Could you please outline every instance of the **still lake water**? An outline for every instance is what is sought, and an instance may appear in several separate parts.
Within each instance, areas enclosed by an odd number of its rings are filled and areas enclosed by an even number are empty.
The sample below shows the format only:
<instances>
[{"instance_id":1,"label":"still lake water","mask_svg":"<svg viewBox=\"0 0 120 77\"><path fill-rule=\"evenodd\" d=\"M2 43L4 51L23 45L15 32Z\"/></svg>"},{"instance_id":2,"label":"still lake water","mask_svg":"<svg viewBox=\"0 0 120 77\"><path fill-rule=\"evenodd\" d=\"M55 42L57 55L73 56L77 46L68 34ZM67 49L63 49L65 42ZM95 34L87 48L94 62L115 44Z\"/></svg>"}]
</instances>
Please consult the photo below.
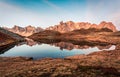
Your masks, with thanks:
<instances>
[{"instance_id":1,"label":"still lake water","mask_svg":"<svg viewBox=\"0 0 120 77\"><path fill-rule=\"evenodd\" d=\"M3 53L1 54L0 55L0 56L5 57L11 57L18 56L29 57L33 57L34 59L47 58L49 57L54 58L64 58L68 56L71 56L81 54L88 54L94 52L98 51L97 52L104 50L114 50L115 48L115 46L114 45L102 46L98 46L90 47L86 45L83 46L75 45L71 43L64 42L54 43L49 44L39 43L31 41L32 42L23 42L17 45L16 45L12 48L11 48Z\"/></svg>"}]
</instances>

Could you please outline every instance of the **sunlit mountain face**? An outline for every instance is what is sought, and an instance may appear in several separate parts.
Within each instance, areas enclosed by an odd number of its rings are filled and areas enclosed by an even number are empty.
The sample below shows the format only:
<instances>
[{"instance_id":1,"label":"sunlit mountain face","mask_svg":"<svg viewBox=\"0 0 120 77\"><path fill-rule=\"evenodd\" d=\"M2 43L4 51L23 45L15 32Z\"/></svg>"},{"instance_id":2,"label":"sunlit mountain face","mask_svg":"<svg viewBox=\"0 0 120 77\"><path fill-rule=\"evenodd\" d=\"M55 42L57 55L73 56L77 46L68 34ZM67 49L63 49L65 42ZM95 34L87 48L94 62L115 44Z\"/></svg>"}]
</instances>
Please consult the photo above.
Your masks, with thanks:
<instances>
[{"instance_id":1,"label":"sunlit mountain face","mask_svg":"<svg viewBox=\"0 0 120 77\"><path fill-rule=\"evenodd\" d=\"M21 27L16 25L13 25L15 26L11 28L7 27L1 27L4 28L6 30L7 30L20 35L26 37L31 35L35 33L43 31L45 29L39 28L41 27L36 27L29 25L25 27Z\"/></svg>"},{"instance_id":2,"label":"sunlit mountain face","mask_svg":"<svg viewBox=\"0 0 120 77\"><path fill-rule=\"evenodd\" d=\"M9 28L9 27L2 27L4 29L14 33L18 34L25 37L27 37L32 35L36 33L43 32L47 30L56 31L61 33L67 33L72 31L77 31L78 30L82 31L80 33L84 33L86 31L86 33L88 32L89 33L90 31L92 32L93 31L96 29L96 31L100 31L101 30L101 33L102 31L104 32L104 31L109 31L110 32L111 31L112 32L115 32L118 31L115 26L112 22L106 22L106 21L103 21L98 24L89 23L89 22L73 22L73 21L67 21L67 22L63 22L63 21L59 22L57 25L54 25L54 26L50 26L48 28L43 29L41 27L35 27L30 25L26 27L21 27L16 25L13 27L12 28ZM88 30L88 31L85 30ZM89 32L88 31L89 31Z\"/></svg>"}]
</instances>

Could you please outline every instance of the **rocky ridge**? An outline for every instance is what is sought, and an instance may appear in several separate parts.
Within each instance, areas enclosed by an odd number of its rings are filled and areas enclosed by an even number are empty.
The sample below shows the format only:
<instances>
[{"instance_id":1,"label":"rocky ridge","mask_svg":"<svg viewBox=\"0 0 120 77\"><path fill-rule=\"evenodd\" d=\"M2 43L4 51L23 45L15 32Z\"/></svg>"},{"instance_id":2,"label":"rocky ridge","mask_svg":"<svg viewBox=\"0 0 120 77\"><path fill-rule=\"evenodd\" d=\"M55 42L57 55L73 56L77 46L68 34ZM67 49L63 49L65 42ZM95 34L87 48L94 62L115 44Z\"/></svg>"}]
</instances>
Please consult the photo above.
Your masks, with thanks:
<instances>
[{"instance_id":1,"label":"rocky ridge","mask_svg":"<svg viewBox=\"0 0 120 77\"><path fill-rule=\"evenodd\" d=\"M93 24L86 22L76 22L78 23L71 21L65 22L61 21L58 25L48 27L48 28L45 29L48 30L52 30L57 31L63 33L75 30L80 29L85 29L94 28L98 29L107 28L113 31L113 32L117 31L116 27L111 23L113 22L108 22L102 21L100 24L96 25L98 24Z\"/></svg>"}]
</instances>

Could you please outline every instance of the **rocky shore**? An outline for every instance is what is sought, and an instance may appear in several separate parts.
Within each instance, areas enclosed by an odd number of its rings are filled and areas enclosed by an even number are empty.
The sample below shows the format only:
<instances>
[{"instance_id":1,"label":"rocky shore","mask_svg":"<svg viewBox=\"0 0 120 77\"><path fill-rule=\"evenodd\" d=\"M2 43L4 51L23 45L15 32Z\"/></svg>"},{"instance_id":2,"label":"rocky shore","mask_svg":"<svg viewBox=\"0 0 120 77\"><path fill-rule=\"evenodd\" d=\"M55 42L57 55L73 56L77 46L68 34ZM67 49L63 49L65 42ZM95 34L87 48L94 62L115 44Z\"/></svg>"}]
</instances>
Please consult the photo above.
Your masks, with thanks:
<instances>
[{"instance_id":1,"label":"rocky shore","mask_svg":"<svg viewBox=\"0 0 120 77\"><path fill-rule=\"evenodd\" d=\"M46 58L38 60L33 60L32 58L22 57L0 57L0 73L1 77L119 77L120 75L120 49L118 45L116 49L116 50L105 51L97 52L92 53L87 55L79 55L63 58L65 59L60 59Z\"/></svg>"}]
</instances>

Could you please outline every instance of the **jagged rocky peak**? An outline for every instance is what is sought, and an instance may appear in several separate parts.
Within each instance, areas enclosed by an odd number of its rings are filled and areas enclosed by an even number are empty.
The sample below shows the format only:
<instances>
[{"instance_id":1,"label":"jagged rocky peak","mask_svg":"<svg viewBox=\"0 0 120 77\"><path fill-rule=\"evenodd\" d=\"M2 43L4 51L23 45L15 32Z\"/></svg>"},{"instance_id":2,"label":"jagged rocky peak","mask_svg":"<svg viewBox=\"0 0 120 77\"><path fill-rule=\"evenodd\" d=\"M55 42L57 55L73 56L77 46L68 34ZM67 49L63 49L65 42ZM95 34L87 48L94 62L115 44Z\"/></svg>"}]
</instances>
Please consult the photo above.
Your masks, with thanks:
<instances>
[{"instance_id":1,"label":"jagged rocky peak","mask_svg":"<svg viewBox=\"0 0 120 77\"><path fill-rule=\"evenodd\" d=\"M113 22L108 22L102 21L99 25L95 24L92 24L88 22L76 22L78 23L71 21L64 22L62 21L57 25L48 27L48 28L45 29L48 30L53 30L58 31L62 33L64 33L70 31L76 30L79 29L83 29L81 28L85 29L94 28L98 29L107 28L113 31L113 32L117 31L116 28L112 23Z\"/></svg>"},{"instance_id":2,"label":"jagged rocky peak","mask_svg":"<svg viewBox=\"0 0 120 77\"><path fill-rule=\"evenodd\" d=\"M75 23L72 21L67 21L66 24L69 25L73 25Z\"/></svg>"},{"instance_id":3,"label":"jagged rocky peak","mask_svg":"<svg viewBox=\"0 0 120 77\"><path fill-rule=\"evenodd\" d=\"M25 28L27 32L30 32L36 33L42 31L44 30L40 27L36 27L29 25L26 27Z\"/></svg>"},{"instance_id":4,"label":"jagged rocky peak","mask_svg":"<svg viewBox=\"0 0 120 77\"><path fill-rule=\"evenodd\" d=\"M29 36L33 34L39 32L44 30L40 27L36 27L29 25L25 27L20 27L16 25L15 24L13 28L5 28L5 29L18 34L22 36Z\"/></svg>"},{"instance_id":5,"label":"jagged rocky peak","mask_svg":"<svg viewBox=\"0 0 120 77\"><path fill-rule=\"evenodd\" d=\"M110 29L114 32L117 31L116 27L114 26L112 22L108 22L102 21L98 26L98 28L102 29L100 28L106 28Z\"/></svg>"},{"instance_id":6,"label":"jagged rocky peak","mask_svg":"<svg viewBox=\"0 0 120 77\"><path fill-rule=\"evenodd\" d=\"M36 28L30 25L26 26L28 27L25 27L26 32L35 32L35 30Z\"/></svg>"},{"instance_id":7,"label":"jagged rocky peak","mask_svg":"<svg viewBox=\"0 0 120 77\"><path fill-rule=\"evenodd\" d=\"M60 23L60 25L63 25L64 24L62 20Z\"/></svg>"},{"instance_id":8,"label":"jagged rocky peak","mask_svg":"<svg viewBox=\"0 0 120 77\"><path fill-rule=\"evenodd\" d=\"M9 28L8 30L14 32L14 33L17 32L21 32L25 31L24 28L20 27L16 25L15 24L13 28Z\"/></svg>"},{"instance_id":9,"label":"jagged rocky peak","mask_svg":"<svg viewBox=\"0 0 120 77\"><path fill-rule=\"evenodd\" d=\"M14 25L13 29L18 29L18 30L22 28L22 27L15 25Z\"/></svg>"}]
</instances>

